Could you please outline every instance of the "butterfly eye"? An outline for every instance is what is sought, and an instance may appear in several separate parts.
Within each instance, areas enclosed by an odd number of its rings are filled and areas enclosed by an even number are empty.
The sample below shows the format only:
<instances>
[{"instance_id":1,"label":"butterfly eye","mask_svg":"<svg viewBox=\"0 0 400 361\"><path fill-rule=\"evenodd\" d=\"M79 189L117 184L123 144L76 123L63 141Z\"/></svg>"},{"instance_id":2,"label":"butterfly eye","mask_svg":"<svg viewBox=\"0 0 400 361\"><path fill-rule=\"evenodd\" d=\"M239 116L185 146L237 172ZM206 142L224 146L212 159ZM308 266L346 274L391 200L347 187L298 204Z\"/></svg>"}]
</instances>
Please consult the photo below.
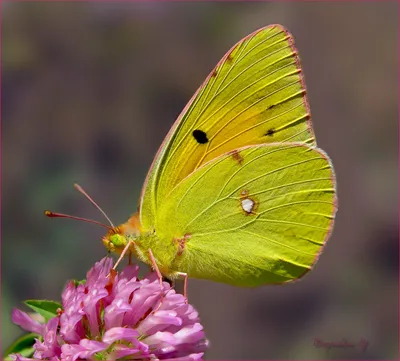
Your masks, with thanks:
<instances>
[{"instance_id":1,"label":"butterfly eye","mask_svg":"<svg viewBox=\"0 0 400 361\"><path fill-rule=\"evenodd\" d=\"M125 236L118 234L114 234L109 237L109 242L116 248L118 248L125 247L127 243Z\"/></svg>"}]
</instances>

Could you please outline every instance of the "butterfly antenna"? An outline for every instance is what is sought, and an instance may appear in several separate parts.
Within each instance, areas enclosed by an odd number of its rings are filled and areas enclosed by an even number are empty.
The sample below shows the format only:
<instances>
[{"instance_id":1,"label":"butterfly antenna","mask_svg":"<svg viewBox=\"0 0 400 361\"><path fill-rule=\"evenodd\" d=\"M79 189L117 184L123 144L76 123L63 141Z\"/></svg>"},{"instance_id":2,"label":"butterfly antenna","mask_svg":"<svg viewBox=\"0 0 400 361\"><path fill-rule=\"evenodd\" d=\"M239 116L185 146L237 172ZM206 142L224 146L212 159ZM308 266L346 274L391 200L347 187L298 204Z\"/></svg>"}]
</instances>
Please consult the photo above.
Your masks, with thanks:
<instances>
[{"instance_id":1,"label":"butterfly antenna","mask_svg":"<svg viewBox=\"0 0 400 361\"><path fill-rule=\"evenodd\" d=\"M108 221L113 228L115 227L109 218L106 214L96 202L87 194L81 186L76 183L75 182L74 187L82 194L98 209L104 216Z\"/></svg>"},{"instance_id":2,"label":"butterfly antenna","mask_svg":"<svg viewBox=\"0 0 400 361\"><path fill-rule=\"evenodd\" d=\"M56 213L46 210L45 213L46 216L52 218L65 218L74 219L76 220L99 225L110 230L114 229L113 228L104 224L100 222L84 218L74 216L60 213Z\"/></svg>"}]
</instances>

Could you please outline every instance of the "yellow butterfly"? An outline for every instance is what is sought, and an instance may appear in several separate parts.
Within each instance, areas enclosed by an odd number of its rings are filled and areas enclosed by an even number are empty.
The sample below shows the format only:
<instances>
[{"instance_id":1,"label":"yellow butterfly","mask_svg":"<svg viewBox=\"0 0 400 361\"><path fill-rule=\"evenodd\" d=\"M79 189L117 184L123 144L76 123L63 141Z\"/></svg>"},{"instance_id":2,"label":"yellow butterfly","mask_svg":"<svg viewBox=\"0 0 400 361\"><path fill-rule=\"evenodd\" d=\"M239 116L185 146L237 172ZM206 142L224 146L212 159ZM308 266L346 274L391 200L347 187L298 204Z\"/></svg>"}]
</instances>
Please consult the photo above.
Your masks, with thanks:
<instances>
[{"instance_id":1,"label":"yellow butterfly","mask_svg":"<svg viewBox=\"0 0 400 361\"><path fill-rule=\"evenodd\" d=\"M280 25L271 25L256 31L234 45L212 71L184 109L167 135L156 156L143 186L138 211L125 223L109 231L102 241L107 249L119 253L131 253L144 262L157 268L165 276L172 279L180 275L211 280L241 286L254 286L291 281L300 277L311 269L331 232L337 207L334 170L328 156L316 146L300 63L291 34Z\"/></svg>"}]
</instances>

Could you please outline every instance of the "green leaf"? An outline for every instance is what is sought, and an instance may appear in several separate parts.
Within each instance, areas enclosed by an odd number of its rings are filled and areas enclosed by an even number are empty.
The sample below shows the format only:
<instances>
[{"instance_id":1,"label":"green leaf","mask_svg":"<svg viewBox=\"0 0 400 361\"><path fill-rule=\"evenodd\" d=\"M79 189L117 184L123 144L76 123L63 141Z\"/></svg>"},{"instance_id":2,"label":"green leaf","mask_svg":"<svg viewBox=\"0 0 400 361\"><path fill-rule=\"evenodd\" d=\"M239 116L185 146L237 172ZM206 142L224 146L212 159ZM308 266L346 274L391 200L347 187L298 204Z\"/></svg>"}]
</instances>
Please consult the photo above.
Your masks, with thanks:
<instances>
[{"instance_id":1,"label":"green leaf","mask_svg":"<svg viewBox=\"0 0 400 361\"><path fill-rule=\"evenodd\" d=\"M86 283L86 279L85 279L78 281L79 280L74 280L74 284L76 288L77 287L81 284L85 285Z\"/></svg>"},{"instance_id":2,"label":"green leaf","mask_svg":"<svg viewBox=\"0 0 400 361\"><path fill-rule=\"evenodd\" d=\"M28 300L24 302L28 307L29 307L41 315L46 321L46 322L57 315L57 309L62 309L62 305L59 303L54 301L48 300Z\"/></svg>"},{"instance_id":3,"label":"green leaf","mask_svg":"<svg viewBox=\"0 0 400 361\"><path fill-rule=\"evenodd\" d=\"M7 348L4 353L5 361L11 360L11 358L7 357L11 354L18 353L25 357L30 357L34 354L34 350L33 346L35 342L35 338L40 338L40 335L33 333L29 333L24 335L18 339Z\"/></svg>"}]
</instances>

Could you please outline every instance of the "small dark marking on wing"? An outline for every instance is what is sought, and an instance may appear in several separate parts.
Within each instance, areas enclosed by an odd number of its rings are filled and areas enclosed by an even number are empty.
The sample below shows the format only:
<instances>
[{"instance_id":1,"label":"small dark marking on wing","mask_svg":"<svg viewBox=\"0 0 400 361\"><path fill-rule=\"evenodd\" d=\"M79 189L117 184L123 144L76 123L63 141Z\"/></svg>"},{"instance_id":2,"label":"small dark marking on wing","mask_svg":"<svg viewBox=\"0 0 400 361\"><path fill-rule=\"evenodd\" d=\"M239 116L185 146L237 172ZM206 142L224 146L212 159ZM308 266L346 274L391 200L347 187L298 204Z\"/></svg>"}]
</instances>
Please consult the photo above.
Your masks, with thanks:
<instances>
[{"instance_id":1,"label":"small dark marking on wing","mask_svg":"<svg viewBox=\"0 0 400 361\"><path fill-rule=\"evenodd\" d=\"M273 136L275 132L276 131L272 128L270 129L263 135L268 136Z\"/></svg>"},{"instance_id":2,"label":"small dark marking on wing","mask_svg":"<svg viewBox=\"0 0 400 361\"><path fill-rule=\"evenodd\" d=\"M233 49L231 53L227 56L226 61L227 63L231 63L233 59L232 53L234 49Z\"/></svg>"},{"instance_id":3,"label":"small dark marking on wing","mask_svg":"<svg viewBox=\"0 0 400 361\"><path fill-rule=\"evenodd\" d=\"M186 233L183 237L184 238L174 238L174 240L173 241L178 244L177 256L181 256L183 253L185 248L186 242L187 240L191 238L191 234L190 233Z\"/></svg>"},{"instance_id":4,"label":"small dark marking on wing","mask_svg":"<svg viewBox=\"0 0 400 361\"><path fill-rule=\"evenodd\" d=\"M206 133L205 132L198 129L196 130L194 130L192 134L196 141L200 144L204 144L208 142L209 140Z\"/></svg>"},{"instance_id":5,"label":"small dark marking on wing","mask_svg":"<svg viewBox=\"0 0 400 361\"><path fill-rule=\"evenodd\" d=\"M234 150L230 152L229 152L232 156L233 159L240 165L242 165L244 160L243 156L238 152L240 151Z\"/></svg>"}]
</instances>

